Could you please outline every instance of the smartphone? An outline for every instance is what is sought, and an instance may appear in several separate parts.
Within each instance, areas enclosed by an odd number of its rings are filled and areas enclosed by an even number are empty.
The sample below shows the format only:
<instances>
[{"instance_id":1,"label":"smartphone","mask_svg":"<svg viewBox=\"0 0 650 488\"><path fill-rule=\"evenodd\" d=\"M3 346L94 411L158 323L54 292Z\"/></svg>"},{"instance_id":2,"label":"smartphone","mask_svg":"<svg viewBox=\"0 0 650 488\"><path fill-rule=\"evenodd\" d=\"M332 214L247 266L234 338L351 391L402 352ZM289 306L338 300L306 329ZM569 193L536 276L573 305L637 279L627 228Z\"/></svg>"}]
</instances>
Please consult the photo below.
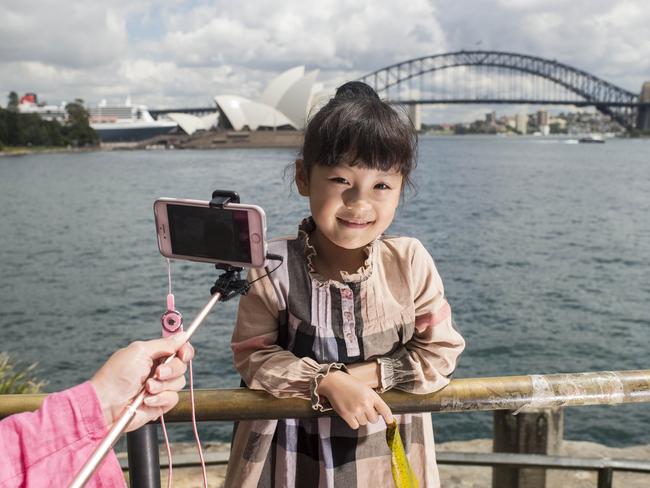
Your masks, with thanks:
<instances>
[{"instance_id":1,"label":"smartphone","mask_svg":"<svg viewBox=\"0 0 650 488\"><path fill-rule=\"evenodd\" d=\"M267 247L266 238L266 220L264 210L256 205L238 204L228 204L222 208L211 208L208 201L182 199L160 198L154 202L154 210L159 250L163 256L170 258L243 267L263 267L266 262Z\"/></svg>"}]
</instances>

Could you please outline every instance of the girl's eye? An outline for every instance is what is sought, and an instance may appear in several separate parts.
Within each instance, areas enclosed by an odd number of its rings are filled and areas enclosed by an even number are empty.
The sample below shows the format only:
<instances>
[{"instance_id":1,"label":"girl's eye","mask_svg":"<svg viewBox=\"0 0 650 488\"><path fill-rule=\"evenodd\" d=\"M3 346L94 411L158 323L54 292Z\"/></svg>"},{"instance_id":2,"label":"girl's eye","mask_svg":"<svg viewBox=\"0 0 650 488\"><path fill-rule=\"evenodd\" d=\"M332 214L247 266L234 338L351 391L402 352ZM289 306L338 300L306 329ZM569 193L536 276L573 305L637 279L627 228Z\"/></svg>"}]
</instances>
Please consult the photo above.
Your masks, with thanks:
<instances>
[{"instance_id":1,"label":"girl's eye","mask_svg":"<svg viewBox=\"0 0 650 488\"><path fill-rule=\"evenodd\" d=\"M341 177L333 177L329 180L336 183L347 184L348 182L345 178Z\"/></svg>"},{"instance_id":2,"label":"girl's eye","mask_svg":"<svg viewBox=\"0 0 650 488\"><path fill-rule=\"evenodd\" d=\"M391 189L387 184L383 183L379 183L375 185L375 189L384 190L389 190Z\"/></svg>"}]
</instances>

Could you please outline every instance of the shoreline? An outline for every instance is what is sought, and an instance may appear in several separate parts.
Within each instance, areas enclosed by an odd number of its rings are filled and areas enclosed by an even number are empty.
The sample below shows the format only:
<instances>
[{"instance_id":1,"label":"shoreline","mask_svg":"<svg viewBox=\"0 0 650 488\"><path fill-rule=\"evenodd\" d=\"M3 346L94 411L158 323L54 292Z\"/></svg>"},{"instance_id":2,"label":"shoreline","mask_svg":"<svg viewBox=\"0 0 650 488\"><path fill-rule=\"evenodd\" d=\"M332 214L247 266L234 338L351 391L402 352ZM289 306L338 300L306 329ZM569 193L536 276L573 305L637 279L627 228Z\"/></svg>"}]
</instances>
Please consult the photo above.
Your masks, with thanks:
<instances>
[{"instance_id":1,"label":"shoreline","mask_svg":"<svg viewBox=\"0 0 650 488\"><path fill-rule=\"evenodd\" d=\"M183 134L165 134L143 141L102 143L98 146L81 148L65 147L17 147L5 146L0 152L0 157L7 157L37 154L72 153L123 150L131 151L136 150L168 150L185 149L204 150L253 148L257 149L272 148L299 148L302 142L303 131L209 131L190 136ZM420 137L472 137L501 138L504 136L497 134L460 134L424 131L419 134ZM553 139L566 140L579 136L561 134L536 137L532 135L508 136L508 138L527 137L542 140L549 140ZM650 135L618 135L613 139L650 139Z\"/></svg>"},{"instance_id":2,"label":"shoreline","mask_svg":"<svg viewBox=\"0 0 650 488\"><path fill-rule=\"evenodd\" d=\"M42 147L26 147L22 146L18 147L11 147L5 146L5 148L0 151L0 157L14 157L37 154L48 154L71 153L81 153L101 151L102 147L88 147L80 148L48 146Z\"/></svg>"},{"instance_id":3,"label":"shoreline","mask_svg":"<svg viewBox=\"0 0 650 488\"><path fill-rule=\"evenodd\" d=\"M646 460L650 458L650 444L617 448L591 442L563 440L558 456L593 458L605 458L635 460ZM492 468L488 467L444 465L439 465L441 485L446 488L470 488L491 486ZM173 474L174 487L183 488L193 488L202 486L201 466L184 466L188 458L198 463L198 455L194 443L171 443L172 455L174 461ZM560 486L564 488L593 488L597 484L597 471L547 470L547 486ZM452 441L436 445L436 452L462 452L483 453L492 452L492 439L477 439L468 441ZM644 488L650 485L650 475L620 471L614 475L613 488ZM203 445L204 455L214 459L227 459L231 444L219 442L208 442ZM207 466L208 479L212 487L222 487L226 471L226 463ZM161 486L167 485L168 468L161 468ZM160 464L166 463L168 457L163 444L160 448ZM126 452L119 452L117 457L123 464L127 457Z\"/></svg>"}]
</instances>

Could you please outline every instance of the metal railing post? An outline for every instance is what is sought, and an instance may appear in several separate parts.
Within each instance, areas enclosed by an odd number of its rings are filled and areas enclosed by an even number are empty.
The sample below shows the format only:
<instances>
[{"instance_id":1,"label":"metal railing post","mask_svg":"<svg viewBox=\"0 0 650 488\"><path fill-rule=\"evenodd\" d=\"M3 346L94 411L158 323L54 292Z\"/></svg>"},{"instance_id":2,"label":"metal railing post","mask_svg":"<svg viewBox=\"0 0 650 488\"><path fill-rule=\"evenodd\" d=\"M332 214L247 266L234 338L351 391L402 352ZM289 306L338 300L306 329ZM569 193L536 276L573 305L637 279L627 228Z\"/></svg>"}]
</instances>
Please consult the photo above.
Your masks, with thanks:
<instances>
[{"instance_id":1,"label":"metal railing post","mask_svg":"<svg viewBox=\"0 0 650 488\"><path fill-rule=\"evenodd\" d=\"M160 468L158 444L158 429L156 424L147 424L140 428L127 434L127 443L129 474L129 479L131 488L160 488L161 484L160 477Z\"/></svg>"},{"instance_id":2,"label":"metal railing post","mask_svg":"<svg viewBox=\"0 0 650 488\"><path fill-rule=\"evenodd\" d=\"M519 413L508 410L498 410L493 413L493 449L494 453L503 452L527 454L559 455L563 434L564 417L562 408L543 408L541 409L530 409L525 412ZM546 484L546 468L518 468L502 466L495 466L493 470L492 488L544 488Z\"/></svg>"},{"instance_id":3,"label":"metal railing post","mask_svg":"<svg viewBox=\"0 0 650 488\"><path fill-rule=\"evenodd\" d=\"M600 469L598 471L597 484L597 488L611 488L613 481L613 469L610 467L606 468Z\"/></svg>"}]
</instances>

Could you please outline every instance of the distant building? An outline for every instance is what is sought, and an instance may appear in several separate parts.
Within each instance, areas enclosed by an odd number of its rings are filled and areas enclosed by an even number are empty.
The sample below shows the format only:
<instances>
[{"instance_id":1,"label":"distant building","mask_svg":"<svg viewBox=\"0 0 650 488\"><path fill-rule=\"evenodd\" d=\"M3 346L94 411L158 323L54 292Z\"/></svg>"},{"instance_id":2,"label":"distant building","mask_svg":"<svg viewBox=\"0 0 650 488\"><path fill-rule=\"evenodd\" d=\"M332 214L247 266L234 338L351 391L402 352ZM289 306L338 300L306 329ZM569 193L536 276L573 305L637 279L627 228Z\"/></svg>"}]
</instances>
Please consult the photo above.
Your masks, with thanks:
<instances>
[{"instance_id":1,"label":"distant building","mask_svg":"<svg viewBox=\"0 0 650 488\"><path fill-rule=\"evenodd\" d=\"M542 135L546 136L550 134L550 130L549 115L547 111L543 110L538 110L536 119L537 117L536 123L538 130Z\"/></svg>"},{"instance_id":2,"label":"distant building","mask_svg":"<svg viewBox=\"0 0 650 488\"><path fill-rule=\"evenodd\" d=\"M496 124L496 111L488 112L485 116L485 121L486 125L491 126L497 125Z\"/></svg>"},{"instance_id":3,"label":"distant building","mask_svg":"<svg viewBox=\"0 0 650 488\"><path fill-rule=\"evenodd\" d=\"M522 112L523 113L518 113L515 118L515 128L518 132L522 134L527 134L528 116L527 114Z\"/></svg>"},{"instance_id":4,"label":"distant building","mask_svg":"<svg viewBox=\"0 0 650 488\"><path fill-rule=\"evenodd\" d=\"M539 110L537 113L537 123L538 127L544 126L545 125L549 125L549 116L547 111L543 110Z\"/></svg>"}]
</instances>

